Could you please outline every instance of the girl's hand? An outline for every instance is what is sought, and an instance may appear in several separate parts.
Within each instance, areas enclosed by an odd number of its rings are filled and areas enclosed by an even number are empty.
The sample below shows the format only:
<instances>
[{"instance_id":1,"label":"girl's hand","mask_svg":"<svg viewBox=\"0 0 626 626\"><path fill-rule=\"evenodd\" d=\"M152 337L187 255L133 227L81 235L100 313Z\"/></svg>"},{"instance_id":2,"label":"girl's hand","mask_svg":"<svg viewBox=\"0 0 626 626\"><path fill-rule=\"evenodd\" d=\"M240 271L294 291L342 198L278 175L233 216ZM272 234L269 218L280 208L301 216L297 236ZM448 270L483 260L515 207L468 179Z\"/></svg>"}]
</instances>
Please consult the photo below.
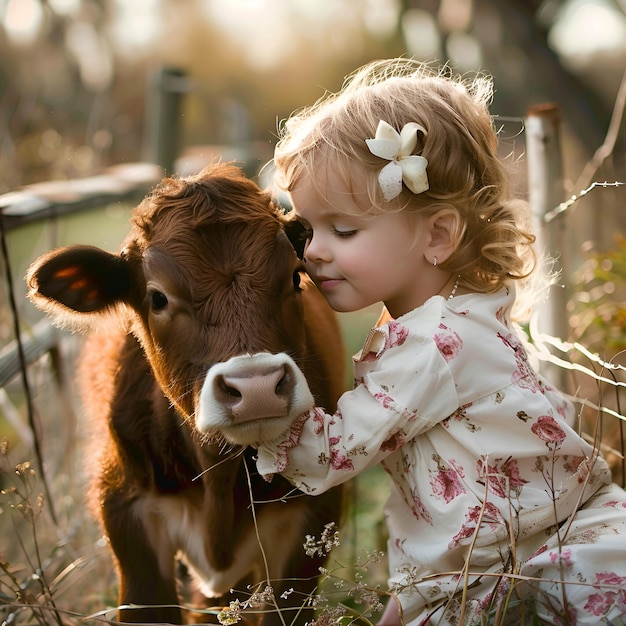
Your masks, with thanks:
<instances>
[{"instance_id":1,"label":"girl's hand","mask_svg":"<svg viewBox=\"0 0 626 626\"><path fill-rule=\"evenodd\" d=\"M401 616L401 610L399 605L393 597L390 597L383 614L381 618L377 623L377 626L404 626L404 621Z\"/></svg>"}]
</instances>

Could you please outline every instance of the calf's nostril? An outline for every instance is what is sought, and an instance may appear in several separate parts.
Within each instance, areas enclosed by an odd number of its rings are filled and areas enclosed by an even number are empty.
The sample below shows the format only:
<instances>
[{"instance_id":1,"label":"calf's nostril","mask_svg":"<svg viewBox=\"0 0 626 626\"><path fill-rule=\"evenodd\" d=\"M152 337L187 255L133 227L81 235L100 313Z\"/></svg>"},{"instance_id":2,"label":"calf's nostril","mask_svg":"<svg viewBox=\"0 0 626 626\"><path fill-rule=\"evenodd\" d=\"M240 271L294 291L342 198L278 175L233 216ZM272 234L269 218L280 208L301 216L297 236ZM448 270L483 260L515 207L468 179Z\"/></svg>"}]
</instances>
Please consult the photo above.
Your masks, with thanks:
<instances>
[{"instance_id":1,"label":"calf's nostril","mask_svg":"<svg viewBox=\"0 0 626 626\"><path fill-rule=\"evenodd\" d=\"M232 380L226 381L225 377L220 376L215 380L217 394L216 395L223 401L228 404L231 404L241 399L242 395L241 391L234 385Z\"/></svg>"},{"instance_id":2,"label":"calf's nostril","mask_svg":"<svg viewBox=\"0 0 626 626\"><path fill-rule=\"evenodd\" d=\"M290 368L284 367L283 369L284 373L278 382L275 389L276 395L283 398L288 399L290 398L294 390L295 384L295 377L292 372Z\"/></svg>"},{"instance_id":3,"label":"calf's nostril","mask_svg":"<svg viewBox=\"0 0 626 626\"><path fill-rule=\"evenodd\" d=\"M283 396L287 394L289 389L290 378L289 373L286 372L280 379L277 384L275 388L275 393L279 396Z\"/></svg>"}]
</instances>

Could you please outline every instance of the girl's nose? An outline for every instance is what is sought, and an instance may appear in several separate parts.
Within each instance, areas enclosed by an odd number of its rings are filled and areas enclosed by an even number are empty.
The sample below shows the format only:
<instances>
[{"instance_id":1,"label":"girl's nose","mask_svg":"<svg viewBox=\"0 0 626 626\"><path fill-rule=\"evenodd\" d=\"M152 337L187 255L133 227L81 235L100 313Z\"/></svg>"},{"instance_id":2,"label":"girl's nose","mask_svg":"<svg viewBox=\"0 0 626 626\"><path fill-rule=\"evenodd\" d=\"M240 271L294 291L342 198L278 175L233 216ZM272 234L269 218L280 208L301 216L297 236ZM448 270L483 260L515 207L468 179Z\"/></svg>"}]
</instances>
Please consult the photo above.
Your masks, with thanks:
<instances>
[{"instance_id":1,"label":"girl's nose","mask_svg":"<svg viewBox=\"0 0 626 626\"><path fill-rule=\"evenodd\" d=\"M329 261L330 254L328 249L324 244L321 237L313 235L307 242L304 249L304 256L307 262L317 263Z\"/></svg>"}]
</instances>

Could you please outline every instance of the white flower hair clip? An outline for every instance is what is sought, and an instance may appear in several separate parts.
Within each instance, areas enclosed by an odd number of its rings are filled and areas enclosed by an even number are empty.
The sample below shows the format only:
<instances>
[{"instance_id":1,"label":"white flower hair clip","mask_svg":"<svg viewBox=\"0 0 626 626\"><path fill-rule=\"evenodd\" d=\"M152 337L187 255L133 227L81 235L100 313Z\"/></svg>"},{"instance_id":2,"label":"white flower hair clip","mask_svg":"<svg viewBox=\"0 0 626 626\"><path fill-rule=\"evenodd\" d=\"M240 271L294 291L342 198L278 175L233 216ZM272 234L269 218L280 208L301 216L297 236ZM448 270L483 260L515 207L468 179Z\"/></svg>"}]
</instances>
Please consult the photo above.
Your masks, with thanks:
<instances>
[{"instance_id":1,"label":"white flower hair clip","mask_svg":"<svg viewBox=\"0 0 626 626\"><path fill-rule=\"evenodd\" d=\"M403 182L414 194L419 194L429 189L429 185L426 170L428 162L426 158L412 154L417 142L417 132L421 131L425 136L428 132L420 125L414 122L407 123L399 133L390 125L386 122L381 120L378 125L374 139L366 139L366 143L371 153L381 158L391 161L381 169L378 179L385 201L389 201L397 197L401 192Z\"/></svg>"}]
</instances>

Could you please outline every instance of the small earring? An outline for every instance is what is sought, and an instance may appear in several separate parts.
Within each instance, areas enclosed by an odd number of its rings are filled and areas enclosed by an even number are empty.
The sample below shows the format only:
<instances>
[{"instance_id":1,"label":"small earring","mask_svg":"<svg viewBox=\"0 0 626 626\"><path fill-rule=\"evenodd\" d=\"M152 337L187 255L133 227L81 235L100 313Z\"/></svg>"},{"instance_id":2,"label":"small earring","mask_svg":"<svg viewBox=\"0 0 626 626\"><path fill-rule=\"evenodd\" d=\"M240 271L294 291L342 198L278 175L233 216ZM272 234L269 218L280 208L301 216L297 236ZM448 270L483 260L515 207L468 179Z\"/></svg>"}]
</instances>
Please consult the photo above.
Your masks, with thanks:
<instances>
[{"instance_id":1,"label":"small earring","mask_svg":"<svg viewBox=\"0 0 626 626\"><path fill-rule=\"evenodd\" d=\"M434 256L433 258L432 265L436 267L438 263L437 256Z\"/></svg>"}]
</instances>

